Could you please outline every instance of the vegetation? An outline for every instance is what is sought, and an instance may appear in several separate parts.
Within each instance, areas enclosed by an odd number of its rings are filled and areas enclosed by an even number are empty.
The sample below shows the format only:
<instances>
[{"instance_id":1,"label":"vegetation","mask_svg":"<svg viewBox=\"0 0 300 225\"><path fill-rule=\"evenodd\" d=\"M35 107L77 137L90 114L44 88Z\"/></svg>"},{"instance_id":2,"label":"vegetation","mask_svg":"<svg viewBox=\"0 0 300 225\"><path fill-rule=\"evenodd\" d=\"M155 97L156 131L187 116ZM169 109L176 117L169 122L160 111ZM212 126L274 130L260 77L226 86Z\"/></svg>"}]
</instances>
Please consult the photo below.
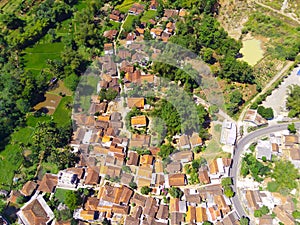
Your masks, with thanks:
<instances>
[{"instance_id":1,"label":"vegetation","mask_svg":"<svg viewBox=\"0 0 300 225\"><path fill-rule=\"evenodd\" d=\"M143 186L141 189L141 193L145 195L147 195L153 190L151 188L147 186Z\"/></svg>"},{"instance_id":2,"label":"vegetation","mask_svg":"<svg viewBox=\"0 0 300 225\"><path fill-rule=\"evenodd\" d=\"M228 196L226 197L230 198L234 196L234 194L232 187L231 189L232 181L231 177L225 177L227 178L223 178L221 182L221 183L223 187L225 196Z\"/></svg>"},{"instance_id":3,"label":"vegetation","mask_svg":"<svg viewBox=\"0 0 300 225\"><path fill-rule=\"evenodd\" d=\"M73 210L77 208L81 203L82 200L80 194L78 192L72 191L67 191L66 193L66 197L64 202L68 207L69 209Z\"/></svg>"},{"instance_id":4,"label":"vegetation","mask_svg":"<svg viewBox=\"0 0 300 225\"><path fill-rule=\"evenodd\" d=\"M270 120L274 118L274 116L273 109L269 107L270 108L266 108L262 106L258 106L257 111L262 117L268 120Z\"/></svg>"},{"instance_id":5,"label":"vegetation","mask_svg":"<svg viewBox=\"0 0 300 225\"><path fill-rule=\"evenodd\" d=\"M160 150L158 154L163 160L164 160L170 156L172 154L175 149L174 148L171 144L163 144L162 146L161 144Z\"/></svg>"},{"instance_id":6,"label":"vegetation","mask_svg":"<svg viewBox=\"0 0 300 225\"><path fill-rule=\"evenodd\" d=\"M279 192L286 195L287 194L292 190L298 186L297 184L297 180L298 178L299 180L300 176L298 171L290 161L284 161L283 160L275 162L275 166L272 173L271 172L271 177L275 180L268 183L268 190L272 192Z\"/></svg>"},{"instance_id":7,"label":"vegetation","mask_svg":"<svg viewBox=\"0 0 300 225\"><path fill-rule=\"evenodd\" d=\"M290 87L289 88L290 92L288 97L287 99L286 106L289 111L289 117L300 117L300 86L298 85L294 85Z\"/></svg>"},{"instance_id":8,"label":"vegetation","mask_svg":"<svg viewBox=\"0 0 300 225\"><path fill-rule=\"evenodd\" d=\"M171 196L171 197L176 198L181 198L183 195L183 193L180 188L175 187L171 187L168 191Z\"/></svg>"},{"instance_id":9,"label":"vegetation","mask_svg":"<svg viewBox=\"0 0 300 225\"><path fill-rule=\"evenodd\" d=\"M243 159L242 161L241 174L244 178L245 177L249 174L253 177L255 181L261 182L265 176L269 174L270 170L270 168L269 167L264 165L259 161L257 160L253 154L246 154Z\"/></svg>"},{"instance_id":10,"label":"vegetation","mask_svg":"<svg viewBox=\"0 0 300 225\"><path fill-rule=\"evenodd\" d=\"M248 218L246 217L242 217L240 220L240 225L249 225L249 221L250 222Z\"/></svg>"},{"instance_id":11,"label":"vegetation","mask_svg":"<svg viewBox=\"0 0 300 225\"><path fill-rule=\"evenodd\" d=\"M297 130L294 123L288 125L288 129L291 134L296 134Z\"/></svg>"},{"instance_id":12,"label":"vegetation","mask_svg":"<svg viewBox=\"0 0 300 225\"><path fill-rule=\"evenodd\" d=\"M261 208L254 211L254 217L258 217L259 218L263 216L263 215L267 215L270 211L268 207L266 206L262 206Z\"/></svg>"},{"instance_id":13,"label":"vegetation","mask_svg":"<svg viewBox=\"0 0 300 225\"><path fill-rule=\"evenodd\" d=\"M109 89L101 89L99 93L100 101L105 101L103 100L111 101L115 99L117 97L118 93L117 91L111 88L107 88Z\"/></svg>"}]
</instances>

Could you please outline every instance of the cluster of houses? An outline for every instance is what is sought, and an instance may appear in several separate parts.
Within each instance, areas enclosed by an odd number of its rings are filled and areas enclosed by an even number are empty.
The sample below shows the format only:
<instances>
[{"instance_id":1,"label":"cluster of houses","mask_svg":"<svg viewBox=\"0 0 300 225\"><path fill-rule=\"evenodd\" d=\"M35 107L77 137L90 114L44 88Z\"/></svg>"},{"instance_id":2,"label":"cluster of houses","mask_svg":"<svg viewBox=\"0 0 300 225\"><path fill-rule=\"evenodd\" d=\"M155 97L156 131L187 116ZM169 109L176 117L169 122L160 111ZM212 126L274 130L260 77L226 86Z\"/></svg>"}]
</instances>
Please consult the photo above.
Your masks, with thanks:
<instances>
[{"instance_id":1,"label":"cluster of houses","mask_svg":"<svg viewBox=\"0 0 300 225\"><path fill-rule=\"evenodd\" d=\"M267 206L270 210L276 214L276 219L270 215L264 215L256 221L258 225L259 224L269 225L276 224L280 222L289 225L295 224L295 220L292 216L292 212L295 211L295 205L290 196L286 197L281 195L278 193L272 193L268 191L260 191L256 183L257 182L245 181L247 187L242 188L242 192L245 197L245 203L250 213L253 214L255 210L259 209L263 206ZM292 162L296 168L300 169L300 159L299 136L298 134L290 134L287 130L285 131L277 132L270 135L269 139L258 140L256 147L256 159L271 161L274 156L282 158L288 160Z\"/></svg>"},{"instance_id":2,"label":"cluster of houses","mask_svg":"<svg viewBox=\"0 0 300 225\"><path fill-rule=\"evenodd\" d=\"M281 157L292 162L296 168L300 169L300 156L299 135L297 134L291 134L290 135L288 131L282 131L284 132L280 132L272 134L268 140L260 140L257 142L256 151L257 152L256 157L258 159L264 159L270 161L272 158L272 156L276 156Z\"/></svg>"}]
</instances>

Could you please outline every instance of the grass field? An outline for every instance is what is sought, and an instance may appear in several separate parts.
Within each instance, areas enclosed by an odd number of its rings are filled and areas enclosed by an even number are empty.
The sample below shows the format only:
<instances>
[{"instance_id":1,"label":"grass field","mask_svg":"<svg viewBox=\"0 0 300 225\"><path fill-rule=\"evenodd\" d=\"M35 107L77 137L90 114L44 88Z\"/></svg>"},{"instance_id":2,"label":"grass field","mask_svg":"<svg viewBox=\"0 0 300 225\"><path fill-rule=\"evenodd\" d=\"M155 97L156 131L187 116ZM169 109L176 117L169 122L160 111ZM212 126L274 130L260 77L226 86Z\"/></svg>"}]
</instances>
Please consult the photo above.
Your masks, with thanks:
<instances>
[{"instance_id":1,"label":"grass field","mask_svg":"<svg viewBox=\"0 0 300 225\"><path fill-rule=\"evenodd\" d=\"M57 198L59 201L59 202L64 203L66 197L66 193L70 190L68 190L57 188L54 195L56 199Z\"/></svg>"},{"instance_id":2,"label":"grass field","mask_svg":"<svg viewBox=\"0 0 300 225\"><path fill-rule=\"evenodd\" d=\"M127 13L128 11L134 3L139 2L136 0L124 0L124 2L120 5L119 5L115 8L117 9L124 13Z\"/></svg>"},{"instance_id":3,"label":"grass field","mask_svg":"<svg viewBox=\"0 0 300 225\"><path fill-rule=\"evenodd\" d=\"M1 1L0 6L0 7L3 11L7 13L11 13L15 11L19 6L22 1L23 0L16 0L10 1L12 0L3 0L5 1Z\"/></svg>"},{"instance_id":4,"label":"grass field","mask_svg":"<svg viewBox=\"0 0 300 225\"><path fill-rule=\"evenodd\" d=\"M12 134L10 144L6 146L4 150L0 152L0 189L9 189L9 187L13 179L15 172L21 165L23 161L22 150L19 144L19 142L21 142L25 144L29 142L32 134L34 130L34 128L30 127L26 127L20 129Z\"/></svg>"},{"instance_id":5,"label":"grass field","mask_svg":"<svg viewBox=\"0 0 300 225\"><path fill-rule=\"evenodd\" d=\"M31 70L37 70L39 71L43 69L47 68L47 60L50 59L52 60L60 58L60 53L63 49L63 43L59 42L57 43L39 43L32 47L26 49L24 53L23 60L26 69Z\"/></svg>"},{"instance_id":6,"label":"grass field","mask_svg":"<svg viewBox=\"0 0 300 225\"><path fill-rule=\"evenodd\" d=\"M147 10L141 18L141 22L148 22L150 19L154 19L156 17L157 13L157 11L155 10L148 10L148 12Z\"/></svg>"},{"instance_id":7,"label":"grass field","mask_svg":"<svg viewBox=\"0 0 300 225\"><path fill-rule=\"evenodd\" d=\"M70 122L71 114L71 109L68 109L67 106L68 104L72 105L73 103L73 98L70 96L66 96L62 98L53 115L54 120L57 124L62 126L66 125Z\"/></svg>"},{"instance_id":8,"label":"grass field","mask_svg":"<svg viewBox=\"0 0 300 225\"><path fill-rule=\"evenodd\" d=\"M85 112L87 112L90 106L90 102L91 96L92 95L96 94L97 90L97 84L99 80L99 77L89 76L85 76L83 77L82 77L79 86L78 84L78 88L80 95L78 96L80 96L79 100L76 100L76 104L79 104L80 106L84 111Z\"/></svg>"},{"instance_id":9,"label":"grass field","mask_svg":"<svg viewBox=\"0 0 300 225\"><path fill-rule=\"evenodd\" d=\"M126 18L125 22L124 20L123 28L127 31L131 30L133 26L134 19L137 17L133 15L128 15Z\"/></svg>"}]
</instances>

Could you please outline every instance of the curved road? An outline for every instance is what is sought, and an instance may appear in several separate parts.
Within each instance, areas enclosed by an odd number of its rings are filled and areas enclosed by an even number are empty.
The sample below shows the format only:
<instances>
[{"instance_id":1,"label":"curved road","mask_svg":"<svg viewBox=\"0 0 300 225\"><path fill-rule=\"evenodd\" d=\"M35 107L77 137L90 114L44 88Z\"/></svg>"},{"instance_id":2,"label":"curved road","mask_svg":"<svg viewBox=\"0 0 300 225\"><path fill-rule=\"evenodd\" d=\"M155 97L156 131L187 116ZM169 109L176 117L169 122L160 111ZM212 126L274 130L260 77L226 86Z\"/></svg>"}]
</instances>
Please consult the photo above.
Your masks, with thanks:
<instances>
[{"instance_id":1,"label":"curved road","mask_svg":"<svg viewBox=\"0 0 300 225\"><path fill-rule=\"evenodd\" d=\"M233 189L235 193L237 193L237 180L239 173L238 168L239 170L239 165L240 159L244 149L244 146L251 142L255 139L265 135L287 129L287 125L291 123L285 123L283 124L279 124L260 129L253 132L249 134L240 140L237 144L234 151L233 162L232 166L230 170L230 176L232 177L233 183ZM237 194L232 198L232 200L233 204L239 216L242 217L244 216L247 217L247 215L240 201L238 194ZM295 125L298 130L300 127L300 122L295 122Z\"/></svg>"}]
</instances>

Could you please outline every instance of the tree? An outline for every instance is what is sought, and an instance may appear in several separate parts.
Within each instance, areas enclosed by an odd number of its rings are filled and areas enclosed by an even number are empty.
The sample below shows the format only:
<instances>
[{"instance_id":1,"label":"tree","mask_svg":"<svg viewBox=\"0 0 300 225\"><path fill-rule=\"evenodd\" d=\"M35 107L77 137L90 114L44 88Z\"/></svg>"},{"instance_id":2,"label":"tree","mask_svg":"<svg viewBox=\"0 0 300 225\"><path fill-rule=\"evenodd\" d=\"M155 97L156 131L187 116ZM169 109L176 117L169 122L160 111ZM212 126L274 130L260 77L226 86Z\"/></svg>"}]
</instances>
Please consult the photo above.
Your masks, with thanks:
<instances>
[{"instance_id":1,"label":"tree","mask_svg":"<svg viewBox=\"0 0 300 225\"><path fill-rule=\"evenodd\" d=\"M230 186L226 186L224 189L224 193L226 197L230 198L234 196L234 193L231 187Z\"/></svg>"},{"instance_id":2,"label":"tree","mask_svg":"<svg viewBox=\"0 0 300 225\"><path fill-rule=\"evenodd\" d=\"M288 129L291 134L296 134L297 131L294 123L288 125Z\"/></svg>"},{"instance_id":3,"label":"tree","mask_svg":"<svg viewBox=\"0 0 300 225\"><path fill-rule=\"evenodd\" d=\"M224 187L232 185L232 181L231 177L225 177L227 178L223 178L221 182L222 186Z\"/></svg>"},{"instance_id":4,"label":"tree","mask_svg":"<svg viewBox=\"0 0 300 225\"><path fill-rule=\"evenodd\" d=\"M3 213L5 209L7 204L6 203L6 202L1 199L0 200L0 214L2 214Z\"/></svg>"},{"instance_id":5,"label":"tree","mask_svg":"<svg viewBox=\"0 0 300 225\"><path fill-rule=\"evenodd\" d=\"M151 188L147 186L143 186L141 189L141 193L145 195L147 195L153 190Z\"/></svg>"},{"instance_id":6,"label":"tree","mask_svg":"<svg viewBox=\"0 0 300 225\"><path fill-rule=\"evenodd\" d=\"M163 160L169 157L173 152L174 151L174 147L170 144L165 144L161 146L160 149L160 150L158 154Z\"/></svg>"},{"instance_id":7,"label":"tree","mask_svg":"<svg viewBox=\"0 0 300 225\"><path fill-rule=\"evenodd\" d=\"M183 195L183 193L180 188L176 187L171 187L168 192L169 192L170 195L174 198L181 198Z\"/></svg>"},{"instance_id":8,"label":"tree","mask_svg":"<svg viewBox=\"0 0 300 225\"><path fill-rule=\"evenodd\" d=\"M263 205L260 209L263 215L265 215L269 213L270 211L268 207L264 205L264 207Z\"/></svg>"},{"instance_id":9,"label":"tree","mask_svg":"<svg viewBox=\"0 0 300 225\"><path fill-rule=\"evenodd\" d=\"M26 197L22 195L18 197L16 201L18 204L22 204L26 202Z\"/></svg>"},{"instance_id":10,"label":"tree","mask_svg":"<svg viewBox=\"0 0 300 225\"><path fill-rule=\"evenodd\" d=\"M294 212L293 210L292 216L296 219L300 219L300 211L295 210Z\"/></svg>"},{"instance_id":11,"label":"tree","mask_svg":"<svg viewBox=\"0 0 300 225\"><path fill-rule=\"evenodd\" d=\"M64 202L68 207L69 209L74 210L81 204L81 196L77 193L79 192L71 191L67 191L66 193L66 197Z\"/></svg>"},{"instance_id":12,"label":"tree","mask_svg":"<svg viewBox=\"0 0 300 225\"><path fill-rule=\"evenodd\" d=\"M240 220L240 225L249 225L249 218L245 217L242 217Z\"/></svg>"},{"instance_id":13,"label":"tree","mask_svg":"<svg viewBox=\"0 0 300 225\"><path fill-rule=\"evenodd\" d=\"M55 209L54 212L55 218L59 221L66 221L72 218L73 216L73 214L71 210L67 208L65 209L59 210Z\"/></svg>"},{"instance_id":14,"label":"tree","mask_svg":"<svg viewBox=\"0 0 300 225\"><path fill-rule=\"evenodd\" d=\"M299 117L300 115L300 86L298 85L294 85L289 87L289 95L287 99L286 106L289 111L289 117L293 118L294 117Z\"/></svg>"},{"instance_id":15,"label":"tree","mask_svg":"<svg viewBox=\"0 0 300 225\"><path fill-rule=\"evenodd\" d=\"M214 224L209 221L205 221L204 223L203 221L203 225L212 225Z\"/></svg>"},{"instance_id":16,"label":"tree","mask_svg":"<svg viewBox=\"0 0 300 225\"><path fill-rule=\"evenodd\" d=\"M137 189L137 184L135 182L131 181L129 184L129 187L133 189Z\"/></svg>"},{"instance_id":17,"label":"tree","mask_svg":"<svg viewBox=\"0 0 300 225\"><path fill-rule=\"evenodd\" d=\"M260 209L258 209L254 211L254 217L259 218L263 216L263 215Z\"/></svg>"},{"instance_id":18,"label":"tree","mask_svg":"<svg viewBox=\"0 0 300 225\"><path fill-rule=\"evenodd\" d=\"M262 106L259 106L257 110L258 113L264 118L268 120L270 120L274 118L274 116L273 109L269 107L270 108L266 108Z\"/></svg>"}]
</instances>

